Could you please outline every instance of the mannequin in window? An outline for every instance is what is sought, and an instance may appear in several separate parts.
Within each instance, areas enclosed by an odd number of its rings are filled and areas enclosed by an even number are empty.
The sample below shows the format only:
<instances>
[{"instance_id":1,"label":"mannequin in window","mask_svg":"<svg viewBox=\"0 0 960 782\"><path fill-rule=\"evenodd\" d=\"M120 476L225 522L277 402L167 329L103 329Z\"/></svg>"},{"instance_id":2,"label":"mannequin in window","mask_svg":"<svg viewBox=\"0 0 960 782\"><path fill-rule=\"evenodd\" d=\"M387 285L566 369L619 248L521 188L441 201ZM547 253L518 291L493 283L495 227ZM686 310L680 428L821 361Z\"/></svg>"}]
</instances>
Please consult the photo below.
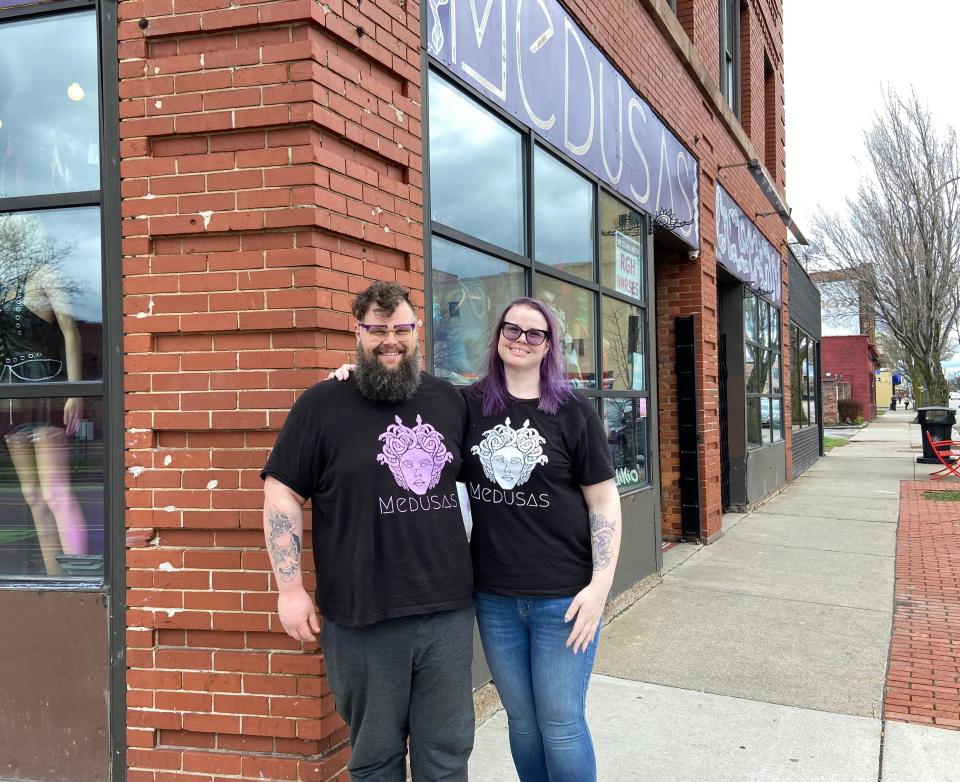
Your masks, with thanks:
<instances>
[{"instance_id":1,"label":"mannequin in window","mask_svg":"<svg viewBox=\"0 0 960 782\"><path fill-rule=\"evenodd\" d=\"M0 222L0 272L5 280L0 301L0 384L64 382L81 379L81 344L78 326L72 316L68 293L58 270L53 264L35 261L45 253L30 250L36 243L11 241L11 238L35 238L40 235L35 223L14 224L9 216ZM77 432L83 413L82 398L7 398L0 403L0 427L25 500L31 511L47 575L63 575L56 555L82 555L88 553L87 524L71 485L68 438ZM49 249L53 246L41 241L39 246Z\"/></svg>"}]
</instances>

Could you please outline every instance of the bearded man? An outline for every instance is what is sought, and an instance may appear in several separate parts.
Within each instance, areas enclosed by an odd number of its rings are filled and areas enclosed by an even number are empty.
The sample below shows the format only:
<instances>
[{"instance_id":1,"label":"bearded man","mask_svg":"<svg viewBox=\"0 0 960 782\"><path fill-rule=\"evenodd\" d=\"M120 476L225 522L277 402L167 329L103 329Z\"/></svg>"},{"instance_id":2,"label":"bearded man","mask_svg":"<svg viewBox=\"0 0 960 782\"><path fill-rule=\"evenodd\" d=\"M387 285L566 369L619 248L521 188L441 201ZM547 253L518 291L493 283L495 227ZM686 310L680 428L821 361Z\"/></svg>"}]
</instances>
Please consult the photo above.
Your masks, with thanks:
<instances>
[{"instance_id":1,"label":"bearded man","mask_svg":"<svg viewBox=\"0 0 960 782\"><path fill-rule=\"evenodd\" d=\"M355 375L347 382L325 381L307 390L293 406L264 469L264 533L279 591L278 614L285 631L297 641L314 641L318 633L337 710L349 726L352 751L349 767L352 780L404 781L408 741L414 781L465 781L474 732L471 678L473 617L471 561L455 484L460 465L467 406L454 386L419 370L418 321L406 287L378 281L358 295L353 304L357 350ZM316 601L323 619L322 633L313 601L304 589L300 563L303 532L303 504L311 499L313 553L316 572Z\"/></svg>"}]
</instances>

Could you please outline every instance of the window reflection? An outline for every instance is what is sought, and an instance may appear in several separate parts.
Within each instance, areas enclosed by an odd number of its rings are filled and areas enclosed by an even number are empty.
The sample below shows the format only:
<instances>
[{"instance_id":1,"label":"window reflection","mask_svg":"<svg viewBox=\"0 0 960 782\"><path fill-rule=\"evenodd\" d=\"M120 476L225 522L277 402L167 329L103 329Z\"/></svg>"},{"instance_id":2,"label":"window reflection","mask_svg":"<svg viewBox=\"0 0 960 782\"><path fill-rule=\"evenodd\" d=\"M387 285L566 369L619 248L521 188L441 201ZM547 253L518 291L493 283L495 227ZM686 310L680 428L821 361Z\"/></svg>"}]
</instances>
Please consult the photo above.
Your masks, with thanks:
<instances>
[{"instance_id":1,"label":"window reflection","mask_svg":"<svg viewBox=\"0 0 960 782\"><path fill-rule=\"evenodd\" d=\"M749 393L758 393L760 389L761 378L763 373L763 366L762 359L759 358L762 352L759 348L748 344L745 349L745 365L746 391Z\"/></svg>"},{"instance_id":2,"label":"window reflection","mask_svg":"<svg viewBox=\"0 0 960 782\"><path fill-rule=\"evenodd\" d=\"M794 431L807 424L805 408L802 402L800 360L799 355L799 330L792 326L789 331L790 339L790 359L791 363L790 370L791 376L790 380L791 396L791 424Z\"/></svg>"},{"instance_id":3,"label":"window reflection","mask_svg":"<svg viewBox=\"0 0 960 782\"><path fill-rule=\"evenodd\" d=\"M593 266L594 254L593 229L593 184L541 148L536 147L534 158L535 260L589 280L594 280Z\"/></svg>"},{"instance_id":4,"label":"window reflection","mask_svg":"<svg viewBox=\"0 0 960 782\"><path fill-rule=\"evenodd\" d=\"M596 360L594 342L595 328L594 299L592 294L573 285L537 273L535 295L550 307L558 322L560 336L557 342L564 356L567 376L574 387L596 387Z\"/></svg>"},{"instance_id":5,"label":"window reflection","mask_svg":"<svg viewBox=\"0 0 960 782\"><path fill-rule=\"evenodd\" d=\"M816 395L817 375L816 350L816 341L808 337L807 344L807 354L805 380L805 401L810 423L817 423Z\"/></svg>"},{"instance_id":6,"label":"window reflection","mask_svg":"<svg viewBox=\"0 0 960 782\"><path fill-rule=\"evenodd\" d=\"M761 434L761 398L757 397L747 398L747 438L748 444L757 446L762 445Z\"/></svg>"},{"instance_id":7,"label":"window reflection","mask_svg":"<svg viewBox=\"0 0 960 782\"><path fill-rule=\"evenodd\" d=\"M98 104L98 65L96 17L93 11L4 23L0 31L0 197L97 190L100 186Z\"/></svg>"},{"instance_id":8,"label":"window reflection","mask_svg":"<svg viewBox=\"0 0 960 782\"><path fill-rule=\"evenodd\" d=\"M103 578L104 518L103 483L104 469L102 404L100 399L35 398L31 399L0 399L0 431L3 447L0 451L0 577L37 576Z\"/></svg>"},{"instance_id":9,"label":"window reflection","mask_svg":"<svg viewBox=\"0 0 960 782\"><path fill-rule=\"evenodd\" d=\"M497 316L512 301L524 294L524 274L520 268L435 236L432 240L432 271L433 355L434 373L455 383L469 383L477 379L486 365L491 335Z\"/></svg>"},{"instance_id":10,"label":"window reflection","mask_svg":"<svg viewBox=\"0 0 960 782\"><path fill-rule=\"evenodd\" d=\"M603 285L622 294L643 300L645 287L644 255L645 221L641 215L605 193L600 193L600 246L601 280Z\"/></svg>"},{"instance_id":11,"label":"window reflection","mask_svg":"<svg viewBox=\"0 0 960 782\"><path fill-rule=\"evenodd\" d=\"M615 472L615 482L621 492L647 484L648 480L646 455L647 441L647 408L648 400L644 398L615 398L602 400L604 418L611 457Z\"/></svg>"},{"instance_id":12,"label":"window reflection","mask_svg":"<svg viewBox=\"0 0 960 782\"><path fill-rule=\"evenodd\" d=\"M81 208L0 214L0 383L8 384L100 379L102 375L102 324L99 209Z\"/></svg>"},{"instance_id":13,"label":"window reflection","mask_svg":"<svg viewBox=\"0 0 960 782\"><path fill-rule=\"evenodd\" d=\"M775 398L770 401L772 406L771 425L770 430L772 438L772 442L777 442L783 439L782 399Z\"/></svg>"},{"instance_id":14,"label":"window reflection","mask_svg":"<svg viewBox=\"0 0 960 782\"><path fill-rule=\"evenodd\" d=\"M745 291L744 296L744 325L745 339L754 342L758 342L757 302L757 298L749 291Z\"/></svg>"},{"instance_id":15,"label":"window reflection","mask_svg":"<svg viewBox=\"0 0 960 782\"><path fill-rule=\"evenodd\" d=\"M646 390L643 314L641 308L604 296L602 314L603 388L619 390Z\"/></svg>"},{"instance_id":16,"label":"window reflection","mask_svg":"<svg viewBox=\"0 0 960 782\"><path fill-rule=\"evenodd\" d=\"M522 149L521 135L437 75L430 73L429 84L430 201L432 219L451 227L520 254L524 252Z\"/></svg>"}]
</instances>

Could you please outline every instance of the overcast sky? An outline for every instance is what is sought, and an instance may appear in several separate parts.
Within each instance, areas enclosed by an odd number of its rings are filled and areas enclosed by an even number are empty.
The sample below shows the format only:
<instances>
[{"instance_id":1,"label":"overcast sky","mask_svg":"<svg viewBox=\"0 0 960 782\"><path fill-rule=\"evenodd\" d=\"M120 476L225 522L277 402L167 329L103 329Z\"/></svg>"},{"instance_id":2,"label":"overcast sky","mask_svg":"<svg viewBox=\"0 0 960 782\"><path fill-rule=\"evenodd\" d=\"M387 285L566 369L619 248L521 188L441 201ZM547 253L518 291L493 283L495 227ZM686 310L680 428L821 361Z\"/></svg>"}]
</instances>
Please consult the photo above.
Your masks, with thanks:
<instances>
[{"instance_id":1,"label":"overcast sky","mask_svg":"<svg viewBox=\"0 0 960 782\"><path fill-rule=\"evenodd\" d=\"M954 35L960 28L960 3L953 0L825 0L784 0L784 21L787 196L796 224L810 238L813 217L821 207L831 213L842 209L845 197L854 195L861 174L856 158L864 159L863 133L882 104L882 90L887 83L903 93L913 88L928 105L935 120L960 129L960 96L957 85L957 46ZM959 356L950 364L960 368Z\"/></svg>"}]
</instances>

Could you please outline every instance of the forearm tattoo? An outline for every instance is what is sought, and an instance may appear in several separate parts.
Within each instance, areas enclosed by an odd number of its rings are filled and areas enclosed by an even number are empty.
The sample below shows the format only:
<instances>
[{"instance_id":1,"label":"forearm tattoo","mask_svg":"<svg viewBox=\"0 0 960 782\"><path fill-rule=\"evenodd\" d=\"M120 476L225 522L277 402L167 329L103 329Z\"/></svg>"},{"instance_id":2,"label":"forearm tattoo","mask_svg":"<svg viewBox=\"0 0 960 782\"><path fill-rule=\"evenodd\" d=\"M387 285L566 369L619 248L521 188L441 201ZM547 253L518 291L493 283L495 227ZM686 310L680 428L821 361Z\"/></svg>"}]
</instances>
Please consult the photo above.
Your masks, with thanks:
<instances>
[{"instance_id":1,"label":"forearm tattoo","mask_svg":"<svg viewBox=\"0 0 960 782\"><path fill-rule=\"evenodd\" d=\"M270 554L275 564L277 576L280 581L287 582L292 580L300 570L301 552L302 548L300 536L293 516L271 508L267 517L269 532L267 541Z\"/></svg>"},{"instance_id":2,"label":"forearm tattoo","mask_svg":"<svg viewBox=\"0 0 960 782\"><path fill-rule=\"evenodd\" d=\"M594 511L590 511L589 515L593 556L593 571L600 571L606 569L612 560L613 554L613 540L616 527L616 522Z\"/></svg>"}]
</instances>

